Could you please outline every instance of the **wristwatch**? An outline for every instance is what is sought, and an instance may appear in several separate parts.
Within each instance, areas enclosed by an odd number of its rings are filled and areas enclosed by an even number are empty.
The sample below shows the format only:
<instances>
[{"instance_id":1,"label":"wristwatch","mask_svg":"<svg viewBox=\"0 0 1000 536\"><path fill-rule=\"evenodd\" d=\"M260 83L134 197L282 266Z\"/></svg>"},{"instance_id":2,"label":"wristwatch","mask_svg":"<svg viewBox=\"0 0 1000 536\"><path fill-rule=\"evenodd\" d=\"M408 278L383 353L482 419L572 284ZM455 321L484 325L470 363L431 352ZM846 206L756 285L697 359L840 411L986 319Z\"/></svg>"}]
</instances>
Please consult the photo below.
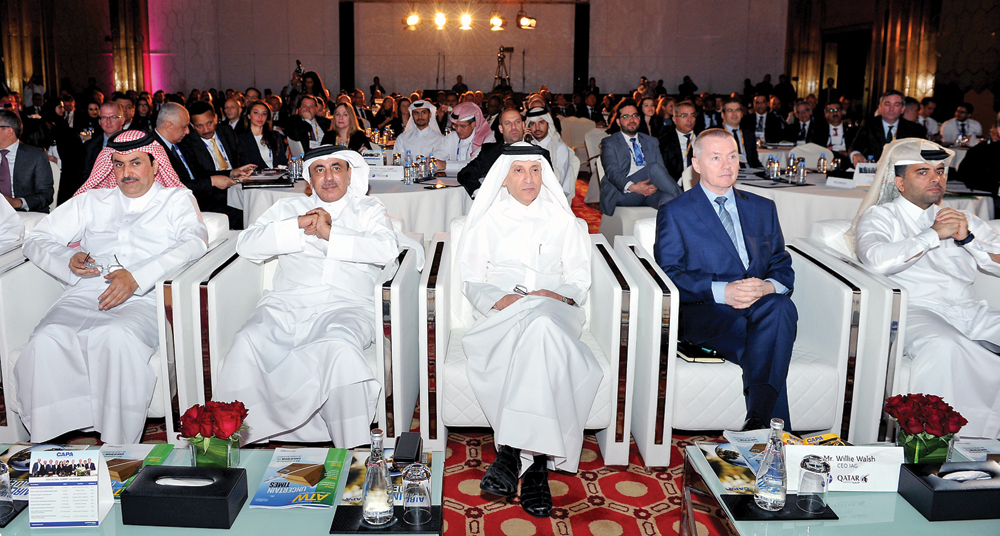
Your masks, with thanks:
<instances>
[{"instance_id":1,"label":"wristwatch","mask_svg":"<svg viewBox=\"0 0 1000 536\"><path fill-rule=\"evenodd\" d=\"M975 238L973 233L969 232L966 238L962 240L954 239L956 244L957 245L961 247L966 245L971 242Z\"/></svg>"},{"instance_id":2,"label":"wristwatch","mask_svg":"<svg viewBox=\"0 0 1000 536\"><path fill-rule=\"evenodd\" d=\"M561 299L563 302L571 306L575 306L577 305L574 299L563 296Z\"/></svg>"}]
</instances>

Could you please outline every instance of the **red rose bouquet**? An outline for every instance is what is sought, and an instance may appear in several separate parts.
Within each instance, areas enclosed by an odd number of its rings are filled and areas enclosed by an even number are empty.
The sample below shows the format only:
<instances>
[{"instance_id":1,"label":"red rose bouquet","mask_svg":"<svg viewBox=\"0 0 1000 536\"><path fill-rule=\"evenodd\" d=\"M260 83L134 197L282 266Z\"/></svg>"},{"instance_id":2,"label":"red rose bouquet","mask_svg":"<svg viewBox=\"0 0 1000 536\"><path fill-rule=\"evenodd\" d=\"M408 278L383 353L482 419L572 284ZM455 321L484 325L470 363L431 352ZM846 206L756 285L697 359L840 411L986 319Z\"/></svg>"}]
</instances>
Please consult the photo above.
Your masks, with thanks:
<instances>
[{"instance_id":1,"label":"red rose bouquet","mask_svg":"<svg viewBox=\"0 0 1000 536\"><path fill-rule=\"evenodd\" d=\"M196 466L223 467L232 467L239 464L239 448L240 432L250 429L245 423L248 412L244 404L239 401L228 403L209 401L204 405L194 405L181 416L179 437L183 437L193 445Z\"/></svg>"},{"instance_id":2,"label":"red rose bouquet","mask_svg":"<svg viewBox=\"0 0 1000 536\"><path fill-rule=\"evenodd\" d=\"M937 395L919 394L896 395L886 400L884 411L897 422L900 428L897 444L903 447L908 461L912 463L943 461L947 458L948 449L954 436L968 421L950 405Z\"/></svg>"}]
</instances>

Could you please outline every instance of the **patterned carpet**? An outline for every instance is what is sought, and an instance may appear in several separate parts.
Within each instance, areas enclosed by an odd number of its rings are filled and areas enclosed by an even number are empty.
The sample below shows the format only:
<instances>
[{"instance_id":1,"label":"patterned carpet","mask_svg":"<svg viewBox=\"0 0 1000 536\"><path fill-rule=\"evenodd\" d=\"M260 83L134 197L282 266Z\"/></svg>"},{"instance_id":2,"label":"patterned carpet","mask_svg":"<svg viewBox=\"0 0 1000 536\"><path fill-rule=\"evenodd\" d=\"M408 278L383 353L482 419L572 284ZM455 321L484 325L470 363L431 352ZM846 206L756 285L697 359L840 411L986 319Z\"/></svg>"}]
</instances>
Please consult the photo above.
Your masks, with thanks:
<instances>
[{"instance_id":1,"label":"patterned carpet","mask_svg":"<svg viewBox=\"0 0 1000 536\"><path fill-rule=\"evenodd\" d=\"M601 220L601 214L597 203L586 204L584 201L589 186L590 174L585 172L581 172L576 183L576 194L571 203L571 208L576 216L585 220L588 224L590 234L598 234Z\"/></svg>"}]
</instances>

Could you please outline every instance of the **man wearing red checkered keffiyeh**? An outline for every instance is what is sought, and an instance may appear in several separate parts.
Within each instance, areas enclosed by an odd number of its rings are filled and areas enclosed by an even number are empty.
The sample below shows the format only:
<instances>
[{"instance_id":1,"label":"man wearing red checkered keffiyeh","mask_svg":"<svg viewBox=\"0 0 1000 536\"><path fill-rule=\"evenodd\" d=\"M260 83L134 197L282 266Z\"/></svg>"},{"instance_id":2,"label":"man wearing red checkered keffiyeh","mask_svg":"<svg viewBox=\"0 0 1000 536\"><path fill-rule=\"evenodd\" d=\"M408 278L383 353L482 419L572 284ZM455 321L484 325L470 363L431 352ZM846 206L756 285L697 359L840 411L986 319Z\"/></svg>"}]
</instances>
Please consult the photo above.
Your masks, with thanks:
<instances>
[{"instance_id":1,"label":"man wearing red checkered keffiyeh","mask_svg":"<svg viewBox=\"0 0 1000 536\"><path fill-rule=\"evenodd\" d=\"M23 245L23 254L44 271L66 284L66 289L35 329L14 366L13 381L17 388L17 412L34 441L45 441L75 429L98 430L103 441L118 444L139 442L148 411L155 416L163 415L165 403L152 397L158 374L149 362L158 345L155 284L173 270L204 255L207 249L207 232L192 192L180 184L163 150L146 132L129 131L115 135L101 154L91 177L73 198L59 206L36 226Z\"/></svg>"},{"instance_id":2,"label":"man wearing red checkered keffiyeh","mask_svg":"<svg viewBox=\"0 0 1000 536\"><path fill-rule=\"evenodd\" d=\"M170 163L169 158L164 149L155 139L152 135L140 130L126 130L112 136L107 145L99 154L89 178L77 191L74 196L94 188L113 188L118 186L118 181L115 177L113 159L115 153L124 155L137 151L141 151L152 155L158 167L153 178L156 182L167 188L178 187L184 187Z\"/></svg>"}]
</instances>

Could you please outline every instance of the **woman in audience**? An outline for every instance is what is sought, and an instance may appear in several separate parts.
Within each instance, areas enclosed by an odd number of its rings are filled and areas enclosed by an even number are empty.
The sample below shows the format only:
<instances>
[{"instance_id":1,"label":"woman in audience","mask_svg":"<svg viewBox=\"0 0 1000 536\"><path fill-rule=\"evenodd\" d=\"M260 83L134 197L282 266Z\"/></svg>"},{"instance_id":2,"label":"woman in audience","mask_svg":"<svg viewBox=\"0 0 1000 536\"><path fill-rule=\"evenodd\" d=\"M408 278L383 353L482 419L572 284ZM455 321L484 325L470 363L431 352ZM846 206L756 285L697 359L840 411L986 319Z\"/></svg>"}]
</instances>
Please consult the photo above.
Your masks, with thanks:
<instances>
[{"instance_id":1,"label":"woman in audience","mask_svg":"<svg viewBox=\"0 0 1000 536\"><path fill-rule=\"evenodd\" d=\"M399 121L398 126L401 127L397 130L394 126L393 130L396 135L397 136L402 133L408 123L410 116L409 107L412 102L411 98L403 97L398 101L398 117Z\"/></svg>"},{"instance_id":2,"label":"woman in audience","mask_svg":"<svg viewBox=\"0 0 1000 536\"><path fill-rule=\"evenodd\" d=\"M135 114L130 128L142 130L149 132L153 130L155 123L151 115L152 107L151 99L148 94L137 96L135 110Z\"/></svg>"},{"instance_id":3,"label":"woman in audience","mask_svg":"<svg viewBox=\"0 0 1000 536\"><path fill-rule=\"evenodd\" d=\"M382 102L379 111L375 116L375 121L376 127L380 129L388 127L398 133L402 131L402 126L399 121L398 107L394 98L390 97L385 97Z\"/></svg>"},{"instance_id":4,"label":"woman in audience","mask_svg":"<svg viewBox=\"0 0 1000 536\"><path fill-rule=\"evenodd\" d=\"M88 119L87 123L81 127L81 130L88 128L92 129L96 132L100 132L99 118L100 112L100 104L94 101L89 101L86 108ZM87 139L89 139L88 135Z\"/></svg>"},{"instance_id":5,"label":"woman in audience","mask_svg":"<svg viewBox=\"0 0 1000 536\"><path fill-rule=\"evenodd\" d=\"M50 100L43 105L39 127L44 138L38 140L38 146L49 153L49 160L57 163L60 169L60 178L58 189L55 193L57 200L60 204L71 197L87 178L82 176L85 157L83 144L80 138L69 126L63 116L64 112L63 106L59 100Z\"/></svg>"},{"instance_id":6,"label":"woman in audience","mask_svg":"<svg viewBox=\"0 0 1000 536\"><path fill-rule=\"evenodd\" d=\"M672 97L666 97L660 101L657 107L657 114L661 119L664 127L673 125L672 116L673 118L674 109L676 105L676 100Z\"/></svg>"},{"instance_id":7,"label":"woman in audience","mask_svg":"<svg viewBox=\"0 0 1000 536\"><path fill-rule=\"evenodd\" d=\"M639 108L641 119L639 126L639 131L650 135L654 137L658 137L663 128L663 120L657 113L655 101L649 97L644 97L639 102Z\"/></svg>"},{"instance_id":8,"label":"woman in audience","mask_svg":"<svg viewBox=\"0 0 1000 536\"><path fill-rule=\"evenodd\" d=\"M261 100L249 104L249 129L237 135L247 163L255 164L258 169L267 169L282 165L286 165L288 161L288 148L283 135L273 129L273 115L270 106Z\"/></svg>"},{"instance_id":9,"label":"woman in audience","mask_svg":"<svg viewBox=\"0 0 1000 536\"><path fill-rule=\"evenodd\" d=\"M363 148L371 149L370 142L364 131L360 129L356 114L350 105L345 103L339 103L334 108L334 115L331 128L324 136L322 140L322 145L343 145L354 151L359 151Z\"/></svg>"}]
</instances>

